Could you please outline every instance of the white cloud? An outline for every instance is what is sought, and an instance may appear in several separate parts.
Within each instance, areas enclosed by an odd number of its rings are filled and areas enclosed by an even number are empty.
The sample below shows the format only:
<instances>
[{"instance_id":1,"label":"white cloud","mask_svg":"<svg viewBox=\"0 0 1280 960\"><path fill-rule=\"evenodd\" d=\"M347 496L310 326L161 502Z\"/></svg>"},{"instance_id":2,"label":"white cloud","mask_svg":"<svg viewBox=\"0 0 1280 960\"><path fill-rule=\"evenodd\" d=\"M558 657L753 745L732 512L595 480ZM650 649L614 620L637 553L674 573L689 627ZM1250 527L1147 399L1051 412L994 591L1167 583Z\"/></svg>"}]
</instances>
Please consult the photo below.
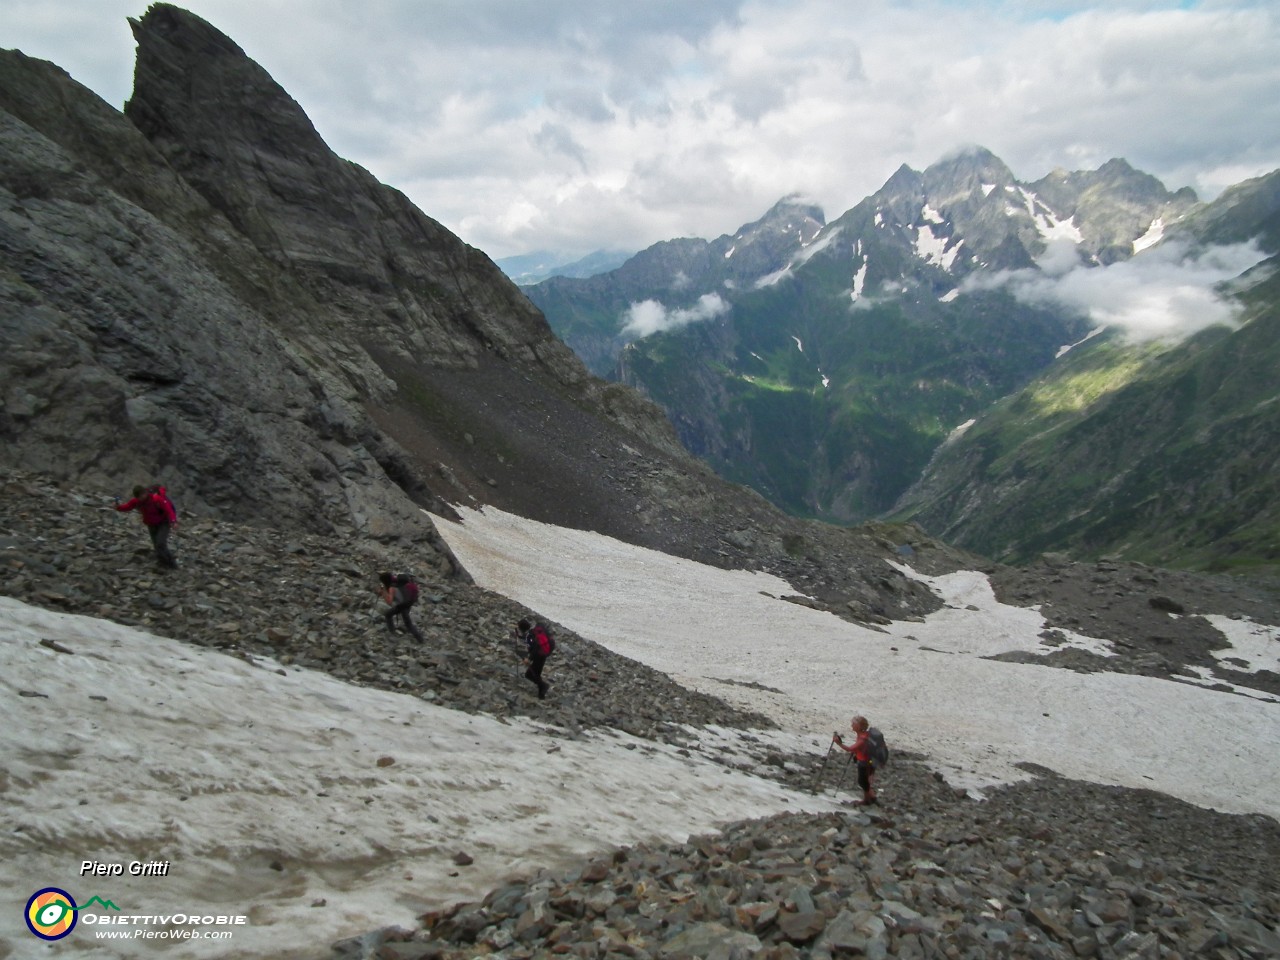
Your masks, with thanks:
<instances>
[{"instance_id":1,"label":"white cloud","mask_svg":"<svg viewBox=\"0 0 1280 960\"><path fill-rule=\"evenodd\" d=\"M1252 243L1219 246L1191 253L1181 243L1164 243L1126 261L1100 267L1085 267L1074 254L1073 243L1052 243L1040 262L1041 270L1009 271L986 277L971 276L962 286L962 290L1007 287L1020 301L1039 304L1051 303L1076 309L1101 326L1118 328L1133 340L1180 339L1214 325L1235 325L1241 312L1238 305L1220 295L1218 288L1260 262L1266 256Z\"/></svg>"},{"instance_id":2,"label":"white cloud","mask_svg":"<svg viewBox=\"0 0 1280 960\"><path fill-rule=\"evenodd\" d=\"M623 333L639 339L658 332L674 329L695 322L708 320L721 315L729 310L729 304L716 293L703 294L692 308L667 309L660 301L650 299L632 304L624 314Z\"/></svg>"},{"instance_id":3,"label":"white cloud","mask_svg":"<svg viewBox=\"0 0 1280 960\"><path fill-rule=\"evenodd\" d=\"M903 162L922 168L964 142L987 145L1024 179L1037 179L1055 167L1090 168L1118 155L1176 188L1188 184L1213 195L1230 181L1280 167L1280 15L1271 4L1234 0L1192 5L1148 0L1041 5L996 1L717 0L705 3L598 4L575 0L416 3L388 0L356 8L339 0L285 0L264 6L249 0L188 0L184 5L229 34L301 103L331 147L403 190L427 213L495 257L540 249L641 248L670 237L716 237L756 218L781 197L800 190L814 197L832 220L873 191ZM17 0L0 6L0 33L8 44L59 63L118 106L127 98L134 54L124 17L142 15L141 0ZM534 215L511 217L512 206L532 207Z\"/></svg>"}]
</instances>

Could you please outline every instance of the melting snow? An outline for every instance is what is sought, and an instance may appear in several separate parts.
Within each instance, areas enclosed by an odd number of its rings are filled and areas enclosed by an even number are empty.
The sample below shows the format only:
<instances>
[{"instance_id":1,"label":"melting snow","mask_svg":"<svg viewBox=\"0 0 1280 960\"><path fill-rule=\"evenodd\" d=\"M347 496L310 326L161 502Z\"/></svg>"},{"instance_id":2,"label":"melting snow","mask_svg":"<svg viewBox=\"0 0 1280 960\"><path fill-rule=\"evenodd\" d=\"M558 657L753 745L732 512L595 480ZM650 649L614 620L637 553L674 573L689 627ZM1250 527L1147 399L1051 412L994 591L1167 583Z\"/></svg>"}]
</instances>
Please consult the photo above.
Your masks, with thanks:
<instances>
[{"instance_id":1,"label":"melting snow","mask_svg":"<svg viewBox=\"0 0 1280 960\"><path fill-rule=\"evenodd\" d=\"M461 524L436 518L439 531L476 581L618 652L664 671L680 682L771 717L784 728L747 743L737 731L692 731L689 754L613 731L572 737L534 720L469 715L265 659L239 658L96 619L53 613L0 596L0 695L8 706L0 737L0 766L7 776L0 822L0 883L20 901L45 885L112 900L127 914L244 914L231 940L98 941L85 913L67 945L85 956L198 960L225 956L301 960L327 953L333 940L390 925L412 926L420 912L481 895L517 873L559 868L622 844L686 838L730 821L788 810L829 810L834 802L701 759L726 750L749 764L762 743L819 755L855 712L884 728L893 747L921 753L955 785L973 788L1027 777L1015 764L1028 760L1080 779L1152 789L1229 812L1280 815L1280 702L1252 690L1240 696L1183 682L1112 673L1090 674L989 658L1004 652L1050 650L1039 612L998 603L985 576L972 571L930 578L899 568L937 591L946 606L920 622L898 622L874 631L782 599L798 589L775 576L703 566L587 532L549 526L498 511L460 509ZM1220 660L1252 670L1277 669L1278 627L1213 618L1225 636ZM167 877L79 877L82 860L170 862ZM0 956L44 956L15 909L0 911ZM575 669L573 643L564 637L548 674ZM1107 641L1064 632L1062 642L1108 655ZM910 802L894 795L891 771L883 785L886 803ZM526 690L513 657L512 688ZM458 850L475 857L468 867L453 863Z\"/></svg>"},{"instance_id":2,"label":"melting snow","mask_svg":"<svg viewBox=\"0 0 1280 960\"><path fill-rule=\"evenodd\" d=\"M1164 224L1162 218L1155 218L1151 223L1145 233L1133 242L1133 253L1137 254L1159 243L1163 236Z\"/></svg>"},{"instance_id":3,"label":"melting snow","mask_svg":"<svg viewBox=\"0 0 1280 960\"><path fill-rule=\"evenodd\" d=\"M926 224L918 228L917 237L915 241L915 255L927 263L935 263L943 269L949 271L964 241L960 240L948 250L949 238L943 236L935 237L932 227Z\"/></svg>"},{"instance_id":4,"label":"melting snow","mask_svg":"<svg viewBox=\"0 0 1280 960\"><path fill-rule=\"evenodd\" d=\"M599 642L674 676L683 683L768 714L789 731L825 732L846 725L853 712L864 713L903 747L926 755L955 784L967 786L1026 778L1014 764L1030 761L1079 779L1153 789L1220 810L1280 815L1280 770L1272 756L1280 737L1280 703L1209 690L1188 683L1117 673L1090 674L988 658L1007 651L1046 651L1044 620L1037 611L1000 604L984 575L973 571L923 579L947 605L921 622L896 622L877 632L778 598L796 593L792 585L764 574L720 570L621 543L601 535L550 527L487 508L483 513L462 509L462 524L437 521L440 532L480 585L506 595ZM1065 643L1106 654L1108 642L1065 632ZM724 682L766 682L775 694Z\"/></svg>"},{"instance_id":5,"label":"melting snow","mask_svg":"<svg viewBox=\"0 0 1280 960\"><path fill-rule=\"evenodd\" d=\"M230 940L104 940L93 935L101 929L163 933L170 925L95 926L86 910L65 945L79 955L177 960L231 956L280 960L327 956L332 941L389 925L415 926L418 914L463 899L477 899L512 874L559 866L619 845L655 840L678 841L733 820L794 809L831 810L833 800L794 793L773 782L709 763L702 755L729 749L750 764L754 748L735 731L708 731L685 756L672 747L609 731L572 739L535 720L471 715L431 705L416 697L343 683L320 673L257 658L240 658L92 618L53 613L0 596L0 691L7 719L0 731L0 765L7 774L0 823L0 883L19 904L46 885L66 890L83 905L95 895L118 905L120 915L246 916L243 926L211 925L199 931L231 930ZM0 956L52 956L26 929L19 907L0 911ZM81 877L81 861L170 863L165 877ZM802 735L764 733L764 741L795 751L826 749L808 730ZM526 687L513 653L510 683L523 694ZM458 850L475 858L469 867L453 863Z\"/></svg>"},{"instance_id":6,"label":"melting snow","mask_svg":"<svg viewBox=\"0 0 1280 960\"><path fill-rule=\"evenodd\" d=\"M1055 359L1059 358L1074 348L1103 332L1106 328L1106 325L1093 328L1080 340L1070 344L1061 346L1055 354Z\"/></svg>"},{"instance_id":7,"label":"melting snow","mask_svg":"<svg viewBox=\"0 0 1280 960\"><path fill-rule=\"evenodd\" d=\"M1226 648L1214 651L1214 657L1233 669L1254 673L1266 670L1280 675L1280 629L1246 619L1237 619L1211 614L1206 619L1227 638L1229 644Z\"/></svg>"},{"instance_id":8,"label":"melting snow","mask_svg":"<svg viewBox=\"0 0 1280 960\"><path fill-rule=\"evenodd\" d=\"M864 289L869 263L868 256L862 255L862 263L854 275L851 297L854 302L861 298Z\"/></svg>"},{"instance_id":9,"label":"melting snow","mask_svg":"<svg viewBox=\"0 0 1280 960\"><path fill-rule=\"evenodd\" d=\"M1024 200L1027 212L1033 220L1039 233L1046 241L1057 240L1068 240L1076 245L1084 241L1083 235L1074 222L1074 216L1065 221L1058 220L1052 210L1034 194L1022 188L1018 188Z\"/></svg>"}]
</instances>

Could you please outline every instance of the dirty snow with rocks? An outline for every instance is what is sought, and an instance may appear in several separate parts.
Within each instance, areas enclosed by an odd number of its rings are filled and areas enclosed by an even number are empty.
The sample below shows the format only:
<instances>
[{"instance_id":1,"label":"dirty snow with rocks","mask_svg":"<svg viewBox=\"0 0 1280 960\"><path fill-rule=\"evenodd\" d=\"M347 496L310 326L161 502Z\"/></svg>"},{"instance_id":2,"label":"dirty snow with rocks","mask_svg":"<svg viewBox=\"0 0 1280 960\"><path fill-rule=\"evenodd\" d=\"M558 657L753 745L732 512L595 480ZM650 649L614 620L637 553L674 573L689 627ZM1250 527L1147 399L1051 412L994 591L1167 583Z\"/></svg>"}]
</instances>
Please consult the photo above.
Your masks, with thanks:
<instances>
[{"instance_id":1,"label":"dirty snow with rocks","mask_svg":"<svg viewBox=\"0 0 1280 960\"><path fill-rule=\"evenodd\" d=\"M884 728L894 746L927 754L953 783L973 789L1025 776L1014 764L1029 760L1073 777L1156 789L1223 811L1280 814L1280 777L1273 759L1280 732L1280 703L1125 674L1092 675L982 658L1011 650L1041 650L1039 615L996 602L984 577L971 572L926 580L948 603L925 622L897 623L880 633L780 599L796 589L768 575L718 570L578 531L549 527L491 509L462 512L463 524L436 521L447 542L479 582L612 649L669 673L683 683L775 718L782 732L704 731L688 751L611 732L570 739L533 721L506 722L439 708L409 696L345 684L320 673L192 646L100 620L54 613L0 597L0 686L8 721L0 735L0 880L12 901L0 914L0 956L51 955L23 922L24 904L46 886L66 891L82 905L76 928L53 949L77 957L316 957L335 940L387 925L413 926L420 912L478 897L514 874L565 864L621 844L686 837L734 820L790 810L832 810L835 796L808 796L703 758L712 751L732 751L747 767L764 744L821 754L855 711ZM1277 628L1222 620L1253 669L1277 669ZM572 641L564 639L547 675L572 664ZM129 876L130 864L167 863L163 876ZM121 866L120 876L85 874L84 862ZM1106 654L1107 642L1074 635L1067 642Z\"/></svg>"},{"instance_id":2,"label":"dirty snow with rocks","mask_svg":"<svg viewBox=\"0 0 1280 960\"><path fill-rule=\"evenodd\" d=\"M1280 738L1280 701L1256 691L1249 696L1200 688L1193 683L1116 673L1091 674L985 658L1012 651L1051 652L1039 635L1045 626L1037 610L1000 604L984 574L966 571L935 578L921 576L947 603L924 622L896 622L882 630L860 627L829 614L782 600L797 588L769 575L718 569L639 548L595 534L548 526L488 508L461 511L462 524L436 519L440 532L479 585L503 594L597 642L671 675L685 685L770 716L785 729L801 733L846 728L851 714L863 713L901 747L928 755L950 782L974 789L1027 777L1015 764L1033 762L1071 778L1157 790L1221 812L1280 814L1280 766L1273 761ZM1275 629L1217 617L1225 647L1239 643L1254 667L1280 670L1280 647ZM1106 655L1109 641L1064 633L1067 643ZM773 689L762 691L740 685L753 681Z\"/></svg>"}]
</instances>

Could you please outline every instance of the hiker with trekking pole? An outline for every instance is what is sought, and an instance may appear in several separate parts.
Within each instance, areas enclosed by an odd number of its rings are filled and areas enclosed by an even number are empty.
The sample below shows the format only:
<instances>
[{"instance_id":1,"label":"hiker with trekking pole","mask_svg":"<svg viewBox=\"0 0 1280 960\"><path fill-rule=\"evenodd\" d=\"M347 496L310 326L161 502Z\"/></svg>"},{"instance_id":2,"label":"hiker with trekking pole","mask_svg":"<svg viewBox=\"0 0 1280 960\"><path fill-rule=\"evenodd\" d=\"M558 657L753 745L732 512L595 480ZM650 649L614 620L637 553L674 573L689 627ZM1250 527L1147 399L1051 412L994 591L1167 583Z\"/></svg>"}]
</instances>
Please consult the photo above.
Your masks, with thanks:
<instances>
[{"instance_id":1,"label":"hiker with trekking pole","mask_svg":"<svg viewBox=\"0 0 1280 960\"><path fill-rule=\"evenodd\" d=\"M397 631L396 618L400 619L405 631L421 642L425 642L425 638L411 620L410 610L417 601L419 594L419 587L413 577L407 574L393 574L389 572L383 572L378 576L382 587L380 594L390 608L383 614L388 632L394 635Z\"/></svg>"},{"instance_id":2,"label":"hiker with trekking pole","mask_svg":"<svg viewBox=\"0 0 1280 960\"><path fill-rule=\"evenodd\" d=\"M139 484L134 487L132 499L122 503L118 497L114 499L114 509L120 512L138 511L150 537L157 561L163 566L170 569L176 568L178 564L169 546L170 531L179 525L176 510L163 485L155 484L148 487Z\"/></svg>"},{"instance_id":3,"label":"hiker with trekking pole","mask_svg":"<svg viewBox=\"0 0 1280 960\"><path fill-rule=\"evenodd\" d=\"M513 632L513 636L525 645L526 656L523 662L528 667L523 675L537 686L539 700L545 699L550 684L543 679L542 675L546 659L555 651L555 639L550 630L540 623L526 618L519 621Z\"/></svg>"},{"instance_id":4,"label":"hiker with trekking pole","mask_svg":"<svg viewBox=\"0 0 1280 960\"><path fill-rule=\"evenodd\" d=\"M817 792L817 786L821 781L833 752L837 747L849 754L836 786L837 792L842 787L850 764L856 762L858 786L863 790L863 798L859 805L878 805L874 784L875 775L883 769L888 760L888 750L883 736L879 730L871 726L865 717L856 715L850 723L855 738L852 744L846 745L839 732L833 732L831 743L814 779L813 792Z\"/></svg>"},{"instance_id":5,"label":"hiker with trekking pole","mask_svg":"<svg viewBox=\"0 0 1280 960\"><path fill-rule=\"evenodd\" d=\"M833 733L833 742L853 758L857 765L857 782L863 793L862 805L875 805L877 801L873 785L876 772L875 754L868 720L862 716L855 716L851 722L851 728L855 736L854 743L846 746L839 733Z\"/></svg>"}]
</instances>

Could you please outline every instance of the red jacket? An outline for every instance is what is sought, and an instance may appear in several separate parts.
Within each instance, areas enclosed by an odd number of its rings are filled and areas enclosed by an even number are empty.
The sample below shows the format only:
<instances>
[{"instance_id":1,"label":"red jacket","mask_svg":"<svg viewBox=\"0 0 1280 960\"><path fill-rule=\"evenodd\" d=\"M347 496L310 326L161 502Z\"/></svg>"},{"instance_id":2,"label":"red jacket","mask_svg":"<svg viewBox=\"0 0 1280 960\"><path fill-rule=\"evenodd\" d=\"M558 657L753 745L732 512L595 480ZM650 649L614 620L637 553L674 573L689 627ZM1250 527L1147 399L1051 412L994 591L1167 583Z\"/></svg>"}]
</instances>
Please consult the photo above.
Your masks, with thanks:
<instances>
[{"instance_id":1,"label":"red jacket","mask_svg":"<svg viewBox=\"0 0 1280 960\"><path fill-rule=\"evenodd\" d=\"M856 760L863 762L868 762L871 760L870 751L870 739L868 730L857 733L855 741L852 745L845 745L842 741L838 744L847 752L854 754Z\"/></svg>"},{"instance_id":2,"label":"red jacket","mask_svg":"<svg viewBox=\"0 0 1280 960\"><path fill-rule=\"evenodd\" d=\"M167 497L165 487L158 487L153 491L149 491L124 503L116 504L116 510L124 512L139 509L143 523L149 526L155 526L166 523L173 524L177 523L176 511Z\"/></svg>"}]
</instances>

